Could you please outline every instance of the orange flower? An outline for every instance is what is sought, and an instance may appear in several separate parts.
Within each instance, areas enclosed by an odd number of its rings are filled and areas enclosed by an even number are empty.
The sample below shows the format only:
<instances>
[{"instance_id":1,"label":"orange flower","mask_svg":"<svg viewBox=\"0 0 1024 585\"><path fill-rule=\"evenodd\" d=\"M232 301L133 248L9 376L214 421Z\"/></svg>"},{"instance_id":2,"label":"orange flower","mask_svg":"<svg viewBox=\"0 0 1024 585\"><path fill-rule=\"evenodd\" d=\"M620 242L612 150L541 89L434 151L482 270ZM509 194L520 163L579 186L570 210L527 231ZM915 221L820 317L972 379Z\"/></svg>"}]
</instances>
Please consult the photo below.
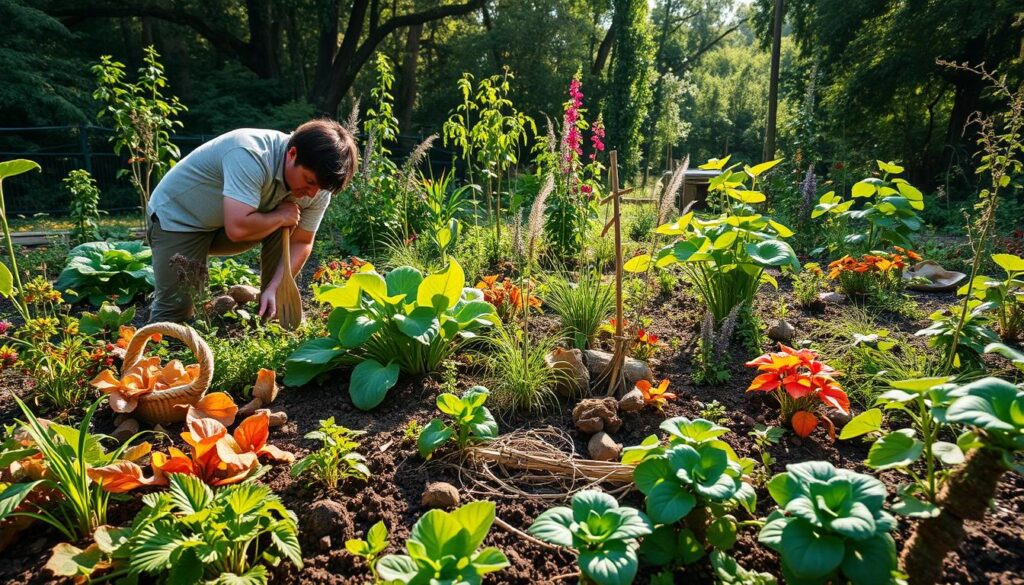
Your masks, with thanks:
<instances>
[{"instance_id":1,"label":"orange flower","mask_svg":"<svg viewBox=\"0 0 1024 585\"><path fill-rule=\"evenodd\" d=\"M656 388L648 380L641 380L636 384L636 388L640 389L644 397L645 404L654 404L660 411L669 400L673 400L677 397L675 394L667 392L669 380L664 378Z\"/></svg>"}]
</instances>

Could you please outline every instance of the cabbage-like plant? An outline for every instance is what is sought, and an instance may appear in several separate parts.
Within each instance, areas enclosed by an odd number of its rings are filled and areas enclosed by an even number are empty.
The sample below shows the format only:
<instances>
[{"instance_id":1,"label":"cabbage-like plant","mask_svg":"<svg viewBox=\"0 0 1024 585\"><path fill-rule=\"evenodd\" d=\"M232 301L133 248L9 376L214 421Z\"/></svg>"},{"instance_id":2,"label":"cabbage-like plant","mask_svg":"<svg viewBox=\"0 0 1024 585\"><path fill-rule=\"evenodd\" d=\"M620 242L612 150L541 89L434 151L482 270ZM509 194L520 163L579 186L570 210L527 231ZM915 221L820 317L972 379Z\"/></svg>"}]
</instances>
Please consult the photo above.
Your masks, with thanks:
<instances>
[{"instance_id":1,"label":"cabbage-like plant","mask_svg":"<svg viewBox=\"0 0 1024 585\"><path fill-rule=\"evenodd\" d=\"M717 216L701 217L690 211L674 222L657 227L656 233L677 237L676 241L660 249L655 258L645 255L634 257L624 268L631 272L645 272L653 260L659 268L679 264L714 317L715 324L720 324L735 306L750 307L757 291L763 283L778 284L765 271L766 267L789 266L799 271L800 265L793 248L783 240L795 234L788 227L756 211L754 205L765 202L766 196L757 189L757 178L780 161L774 160L736 171L739 163L726 168L709 183L708 204L719 212ZM699 168L721 170L728 161L727 157L710 161Z\"/></svg>"},{"instance_id":2,"label":"cabbage-like plant","mask_svg":"<svg viewBox=\"0 0 1024 585\"><path fill-rule=\"evenodd\" d=\"M99 305L107 298L120 305L128 303L139 294L149 292L154 289L155 279L151 262L152 254L151 249L141 242L92 242L79 245L69 252L67 262L54 287L63 292L66 299L73 304L87 299L92 305Z\"/></svg>"},{"instance_id":3,"label":"cabbage-like plant","mask_svg":"<svg viewBox=\"0 0 1024 585\"><path fill-rule=\"evenodd\" d=\"M624 585L632 583L638 569L637 538L651 534L652 525L642 513L628 506L620 506L612 496L593 490L587 490L576 493L572 499L572 507L561 506L547 510L537 517L528 530L530 534L544 541L579 551L578 563L580 571L585 578L599 585Z\"/></svg>"},{"instance_id":4,"label":"cabbage-like plant","mask_svg":"<svg viewBox=\"0 0 1024 585\"><path fill-rule=\"evenodd\" d=\"M947 407L932 408L932 415L942 422L965 425L970 428L957 442L969 450L963 465L951 472L938 496L939 514L923 520L917 525L904 547L901 559L903 569L912 585L924 585L938 582L942 576L943 560L948 553L958 547L965 534L963 524L965 520L982 521L996 492L1000 478L1010 469L1016 469L1014 458L1024 450L1024 391L1008 382L994 377L989 377L955 388L951 393L955 400Z\"/></svg>"},{"instance_id":5,"label":"cabbage-like plant","mask_svg":"<svg viewBox=\"0 0 1024 585\"><path fill-rule=\"evenodd\" d=\"M787 466L787 471L772 478L767 485L770 494L779 507L768 516L758 540L780 554L783 576L788 584L817 584L849 582L855 585L876 585L895 582L893 573L896 569L896 548L890 533L897 525L895 518L882 509L887 495L885 485L878 479L844 469L837 469L828 462L812 461Z\"/></svg>"},{"instance_id":6,"label":"cabbage-like plant","mask_svg":"<svg viewBox=\"0 0 1024 585\"><path fill-rule=\"evenodd\" d=\"M449 513L441 510L430 510L417 521L406 544L407 555L386 555L376 563L377 575L386 582L399 582L413 585L417 584L444 583L454 585L478 585L483 575L503 569L509 564L505 555L496 547L487 547L478 551L494 520L495 506L493 502L480 501L467 504Z\"/></svg>"},{"instance_id":7,"label":"cabbage-like plant","mask_svg":"<svg viewBox=\"0 0 1024 585\"><path fill-rule=\"evenodd\" d=\"M475 337L477 331L500 322L492 305L484 301L481 290L466 287L465 274L454 258L443 271L424 277L416 268L402 267L391 271L386 278L373 271L358 272L341 285L323 285L316 290L316 299L333 306L327 325L329 336L307 341L287 359L285 383L291 386L303 385L318 375L342 366L354 365L348 390L355 406L364 410L372 409L381 403L390 389L397 383L399 373L418 374L433 372L468 339Z\"/></svg>"}]
</instances>

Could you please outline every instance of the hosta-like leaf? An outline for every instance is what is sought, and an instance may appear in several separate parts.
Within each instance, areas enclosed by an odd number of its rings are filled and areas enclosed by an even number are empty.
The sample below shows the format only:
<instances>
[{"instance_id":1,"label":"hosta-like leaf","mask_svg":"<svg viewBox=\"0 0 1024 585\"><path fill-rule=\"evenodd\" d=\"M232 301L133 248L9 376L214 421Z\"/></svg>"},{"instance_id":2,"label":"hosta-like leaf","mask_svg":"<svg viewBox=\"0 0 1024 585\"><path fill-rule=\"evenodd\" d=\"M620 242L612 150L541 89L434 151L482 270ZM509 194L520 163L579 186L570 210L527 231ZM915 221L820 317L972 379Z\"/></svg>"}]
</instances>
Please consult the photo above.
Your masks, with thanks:
<instances>
[{"instance_id":1,"label":"hosta-like leaf","mask_svg":"<svg viewBox=\"0 0 1024 585\"><path fill-rule=\"evenodd\" d=\"M647 493L646 504L647 515L654 522L658 524L670 524L678 521L687 515L692 510L696 503L696 497L673 480L659 482Z\"/></svg>"},{"instance_id":2,"label":"hosta-like leaf","mask_svg":"<svg viewBox=\"0 0 1024 585\"><path fill-rule=\"evenodd\" d=\"M875 469L881 470L908 466L919 458L924 448L924 443L917 439L912 429L901 429L884 436L875 442L870 449L867 461L868 465Z\"/></svg>"},{"instance_id":3,"label":"hosta-like leaf","mask_svg":"<svg viewBox=\"0 0 1024 585\"><path fill-rule=\"evenodd\" d=\"M800 265L795 253L791 246L786 242L779 240L766 240L759 242L746 244L746 250L751 259L757 263L764 266L776 266L789 265L795 270L799 270Z\"/></svg>"},{"instance_id":4,"label":"hosta-like leaf","mask_svg":"<svg viewBox=\"0 0 1024 585\"><path fill-rule=\"evenodd\" d=\"M436 449L451 439L454 433L453 429L447 426L439 419L432 419L428 425L421 431L417 441L418 449L420 453L424 458L428 458Z\"/></svg>"},{"instance_id":5,"label":"hosta-like leaf","mask_svg":"<svg viewBox=\"0 0 1024 585\"><path fill-rule=\"evenodd\" d=\"M843 428L839 436L839 440L846 440L881 430L882 422L882 410L875 408L866 411L852 418Z\"/></svg>"},{"instance_id":6,"label":"hosta-like leaf","mask_svg":"<svg viewBox=\"0 0 1024 585\"><path fill-rule=\"evenodd\" d=\"M366 360L354 367L349 384L349 393L354 405L361 410L369 410L379 405L386 396L387 392L397 383L400 370L398 365L394 363L383 365L374 360Z\"/></svg>"},{"instance_id":7,"label":"hosta-like leaf","mask_svg":"<svg viewBox=\"0 0 1024 585\"><path fill-rule=\"evenodd\" d=\"M855 542L848 542L840 569L853 585L872 585L893 582L892 571L896 566L896 549L892 538L886 534Z\"/></svg>"},{"instance_id":8,"label":"hosta-like leaf","mask_svg":"<svg viewBox=\"0 0 1024 585\"><path fill-rule=\"evenodd\" d=\"M845 556L845 548L842 539L828 534L816 534L808 523L798 520L787 524L782 531L781 552L783 563L800 579L822 579L837 569Z\"/></svg>"},{"instance_id":9,"label":"hosta-like leaf","mask_svg":"<svg viewBox=\"0 0 1024 585\"><path fill-rule=\"evenodd\" d=\"M635 577L638 567L638 560L635 552L627 548L626 544L621 541L612 541L605 544L601 551L580 551L578 563L581 571L585 575L599 585L629 585Z\"/></svg>"},{"instance_id":10,"label":"hosta-like leaf","mask_svg":"<svg viewBox=\"0 0 1024 585\"><path fill-rule=\"evenodd\" d=\"M434 308L430 307L418 306L408 315L398 314L393 316L399 331L424 345L430 345L439 334L441 329L440 321Z\"/></svg>"},{"instance_id":11,"label":"hosta-like leaf","mask_svg":"<svg viewBox=\"0 0 1024 585\"><path fill-rule=\"evenodd\" d=\"M546 542L560 546L567 547L573 547L573 535L570 527L574 522L572 509L562 506L549 509L540 514L529 528L528 533Z\"/></svg>"}]
</instances>

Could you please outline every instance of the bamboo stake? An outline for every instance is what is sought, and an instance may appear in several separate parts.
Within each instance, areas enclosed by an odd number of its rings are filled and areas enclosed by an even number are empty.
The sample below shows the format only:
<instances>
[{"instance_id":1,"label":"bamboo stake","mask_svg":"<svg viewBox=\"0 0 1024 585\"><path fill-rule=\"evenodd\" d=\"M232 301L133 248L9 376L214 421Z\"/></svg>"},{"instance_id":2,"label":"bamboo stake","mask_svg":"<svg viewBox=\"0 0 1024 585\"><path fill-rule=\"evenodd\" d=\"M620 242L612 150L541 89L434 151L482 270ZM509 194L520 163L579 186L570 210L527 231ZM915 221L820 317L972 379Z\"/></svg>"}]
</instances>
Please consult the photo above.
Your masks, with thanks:
<instances>
[{"instance_id":1,"label":"bamboo stake","mask_svg":"<svg viewBox=\"0 0 1024 585\"><path fill-rule=\"evenodd\" d=\"M606 396L613 396L620 382L621 369L625 358L625 337L623 327L623 318L624 320L622 286L623 260L621 234L620 197L619 182L617 163L617 150L612 150L610 154L610 176L612 191L611 196L613 208L614 236L616 256L615 278L616 294L616 321L613 356L609 364L609 384Z\"/></svg>"}]
</instances>

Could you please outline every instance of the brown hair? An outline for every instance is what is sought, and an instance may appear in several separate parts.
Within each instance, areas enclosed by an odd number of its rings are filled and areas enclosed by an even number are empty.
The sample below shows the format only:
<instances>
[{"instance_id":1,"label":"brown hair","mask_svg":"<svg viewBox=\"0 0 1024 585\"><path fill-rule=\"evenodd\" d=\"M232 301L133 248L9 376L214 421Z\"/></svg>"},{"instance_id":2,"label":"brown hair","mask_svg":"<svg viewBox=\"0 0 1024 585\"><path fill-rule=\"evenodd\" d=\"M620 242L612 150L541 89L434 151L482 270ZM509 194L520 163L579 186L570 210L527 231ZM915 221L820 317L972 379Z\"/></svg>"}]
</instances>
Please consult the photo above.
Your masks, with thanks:
<instances>
[{"instance_id":1,"label":"brown hair","mask_svg":"<svg viewBox=\"0 0 1024 585\"><path fill-rule=\"evenodd\" d=\"M356 171L358 163L358 152L354 137L340 124L333 120L324 118L311 120L301 125L291 134L287 149L296 148L296 163L313 171L320 187L333 193L339 192L345 188Z\"/></svg>"}]
</instances>

